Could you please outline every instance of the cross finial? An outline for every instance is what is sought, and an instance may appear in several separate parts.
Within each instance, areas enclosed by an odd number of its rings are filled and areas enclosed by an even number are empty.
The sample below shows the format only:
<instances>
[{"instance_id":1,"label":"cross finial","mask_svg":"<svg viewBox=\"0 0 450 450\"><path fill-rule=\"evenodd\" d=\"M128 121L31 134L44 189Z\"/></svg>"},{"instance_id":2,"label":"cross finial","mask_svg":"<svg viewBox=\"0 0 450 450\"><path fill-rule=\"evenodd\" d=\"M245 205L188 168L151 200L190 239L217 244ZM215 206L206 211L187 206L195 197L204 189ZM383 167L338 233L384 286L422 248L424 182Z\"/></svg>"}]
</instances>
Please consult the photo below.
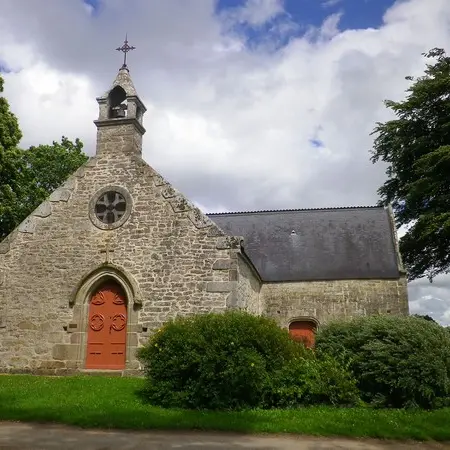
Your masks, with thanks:
<instances>
[{"instance_id":1,"label":"cross finial","mask_svg":"<svg viewBox=\"0 0 450 450\"><path fill-rule=\"evenodd\" d=\"M122 67L122 69L127 69L127 53L130 51L135 49L137 47L131 46L128 43L127 37L127 33L125 39L123 46L116 48L117 51L122 51L124 54L124 61Z\"/></svg>"}]
</instances>

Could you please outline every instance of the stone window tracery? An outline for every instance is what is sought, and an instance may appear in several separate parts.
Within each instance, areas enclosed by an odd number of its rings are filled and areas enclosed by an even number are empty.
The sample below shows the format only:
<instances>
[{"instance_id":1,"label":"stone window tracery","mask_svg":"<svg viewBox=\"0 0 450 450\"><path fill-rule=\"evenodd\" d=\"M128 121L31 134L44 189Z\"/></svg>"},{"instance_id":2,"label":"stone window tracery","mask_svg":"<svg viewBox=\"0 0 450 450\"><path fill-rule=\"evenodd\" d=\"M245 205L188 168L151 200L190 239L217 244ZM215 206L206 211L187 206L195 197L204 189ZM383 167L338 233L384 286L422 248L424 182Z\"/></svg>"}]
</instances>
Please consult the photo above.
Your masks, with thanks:
<instances>
[{"instance_id":1,"label":"stone window tracery","mask_svg":"<svg viewBox=\"0 0 450 450\"><path fill-rule=\"evenodd\" d=\"M99 197L96 203L95 208L95 212L98 219L102 222L106 224L113 224L119 221L124 215L126 211L126 201L123 195L118 192L114 191L109 191Z\"/></svg>"},{"instance_id":2,"label":"stone window tracery","mask_svg":"<svg viewBox=\"0 0 450 450\"><path fill-rule=\"evenodd\" d=\"M128 220L132 210L132 198L126 188L119 186L106 186L101 189L91 198L89 206L89 215L92 222L96 227L104 230L108 230L120 227Z\"/></svg>"}]
</instances>

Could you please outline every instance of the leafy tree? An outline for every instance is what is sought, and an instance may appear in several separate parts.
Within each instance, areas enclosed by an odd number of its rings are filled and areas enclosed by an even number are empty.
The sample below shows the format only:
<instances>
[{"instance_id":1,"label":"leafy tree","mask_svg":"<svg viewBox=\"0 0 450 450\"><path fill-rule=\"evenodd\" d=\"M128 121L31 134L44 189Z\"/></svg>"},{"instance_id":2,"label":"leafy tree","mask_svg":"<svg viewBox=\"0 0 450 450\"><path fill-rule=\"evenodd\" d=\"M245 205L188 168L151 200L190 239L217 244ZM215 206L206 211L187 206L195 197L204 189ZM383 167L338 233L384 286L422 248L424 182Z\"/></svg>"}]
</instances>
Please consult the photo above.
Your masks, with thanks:
<instances>
[{"instance_id":1,"label":"leafy tree","mask_svg":"<svg viewBox=\"0 0 450 450\"><path fill-rule=\"evenodd\" d=\"M377 124L373 132L377 134L372 151L372 162L383 161L388 164L387 171L388 179L378 191L381 197L381 204L392 204L398 226L407 225L409 230L400 241L400 249L411 280L425 276L431 281L437 274L449 272L450 268L450 58L443 49L435 48L422 55L429 59L433 58L433 64L427 64L424 76L416 78L406 77L413 82L407 91L408 95L405 100L398 102L388 100L384 103L395 113L396 119Z\"/></svg>"},{"instance_id":2,"label":"leafy tree","mask_svg":"<svg viewBox=\"0 0 450 450\"><path fill-rule=\"evenodd\" d=\"M27 151L18 147L22 134L16 117L9 109L9 104L4 97L0 96L0 241L5 237L23 220L54 190L63 183L66 178L89 158L82 152L83 144L78 138L74 143L63 136L60 143L54 141L52 145L31 146ZM3 80L0 76L0 94L3 92Z\"/></svg>"},{"instance_id":3,"label":"leafy tree","mask_svg":"<svg viewBox=\"0 0 450 450\"><path fill-rule=\"evenodd\" d=\"M28 150L21 152L22 161L25 167L27 188L27 202L33 208L26 206L25 217L47 197L52 192L64 182L67 177L71 174L89 158L82 152L83 146L82 142L78 138L73 142L63 136L60 143L55 141L50 145L31 146Z\"/></svg>"},{"instance_id":4,"label":"leafy tree","mask_svg":"<svg viewBox=\"0 0 450 450\"><path fill-rule=\"evenodd\" d=\"M431 316L427 315L414 314L413 317L420 318L427 321L433 322L437 324L437 323Z\"/></svg>"},{"instance_id":5,"label":"leafy tree","mask_svg":"<svg viewBox=\"0 0 450 450\"><path fill-rule=\"evenodd\" d=\"M20 157L20 150L16 149L22 135L16 116L9 109L9 103L1 94L0 97L0 240L10 230L13 228L19 219L17 211L14 207L18 202L18 200L23 194L23 164ZM0 94L3 92L3 80L0 75Z\"/></svg>"}]
</instances>

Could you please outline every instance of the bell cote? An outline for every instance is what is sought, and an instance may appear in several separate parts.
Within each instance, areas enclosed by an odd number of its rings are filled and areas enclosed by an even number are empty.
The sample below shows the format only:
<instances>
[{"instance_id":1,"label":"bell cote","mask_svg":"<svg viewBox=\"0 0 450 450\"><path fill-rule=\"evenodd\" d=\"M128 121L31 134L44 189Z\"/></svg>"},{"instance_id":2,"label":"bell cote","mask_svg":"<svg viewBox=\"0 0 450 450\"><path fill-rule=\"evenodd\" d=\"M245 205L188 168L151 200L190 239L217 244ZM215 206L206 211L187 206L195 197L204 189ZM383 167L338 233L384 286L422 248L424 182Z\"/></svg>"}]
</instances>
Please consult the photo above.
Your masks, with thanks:
<instances>
[{"instance_id":1,"label":"bell cote","mask_svg":"<svg viewBox=\"0 0 450 450\"><path fill-rule=\"evenodd\" d=\"M110 90L106 92L103 96L96 98L99 105L99 117L94 122L97 127L97 154L120 154L142 154L142 137L145 132L143 125L143 116L147 109L138 96L130 75L128 67L124 64L118 73Z\"/></svg>"}]
</instances>

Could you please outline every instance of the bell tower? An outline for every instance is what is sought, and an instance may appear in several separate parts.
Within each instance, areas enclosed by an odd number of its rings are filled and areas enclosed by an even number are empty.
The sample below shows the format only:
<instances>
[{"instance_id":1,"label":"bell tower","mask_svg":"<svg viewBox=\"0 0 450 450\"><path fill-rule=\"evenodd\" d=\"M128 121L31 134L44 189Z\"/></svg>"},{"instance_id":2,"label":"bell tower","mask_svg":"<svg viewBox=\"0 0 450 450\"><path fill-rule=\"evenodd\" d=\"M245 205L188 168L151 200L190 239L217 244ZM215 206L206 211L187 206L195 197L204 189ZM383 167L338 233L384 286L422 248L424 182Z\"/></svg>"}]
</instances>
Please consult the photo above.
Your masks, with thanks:
<instances>
[{"instance_id":1,"label":"bell tower","mask_svg":"<svg viewBox=\"0 0 450 450\"><path fill-rule=\"evenodd\" d=\"M112 155L135 154L141 155L142 151L142 137L146 130L143 126L143 116L147 109L138 96L130 75L127 63L127 53L136 48L128 44L127 36L123 45L115 50L124 52L124 59L123 64L118 73L110 90L100 97L96 99L99 105L99 117L94 122L97 127L97 141L96 154L101 155L108 154Z\"/></svg>"}]
</instances>

